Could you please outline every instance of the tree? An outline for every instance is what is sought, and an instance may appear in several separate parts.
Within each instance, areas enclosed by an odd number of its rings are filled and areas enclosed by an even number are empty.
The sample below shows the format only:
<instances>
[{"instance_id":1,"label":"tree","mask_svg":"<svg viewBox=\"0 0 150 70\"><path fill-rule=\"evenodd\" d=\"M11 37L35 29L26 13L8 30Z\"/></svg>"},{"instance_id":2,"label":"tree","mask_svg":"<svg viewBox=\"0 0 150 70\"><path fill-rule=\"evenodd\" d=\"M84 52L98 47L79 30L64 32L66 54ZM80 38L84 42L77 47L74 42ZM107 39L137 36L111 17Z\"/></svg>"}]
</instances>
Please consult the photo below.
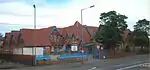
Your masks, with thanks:
<instances>
[{"instance_id":1,"label":"tree","mask_svg":"<svg viewBox=\"0 0 150 70\"><path fill-rule=\"evenodd\" d=\"M104 48L108 49L112 49L110 48L114 49L114 53L115 55L115 50L116 46L118 46L122 40L122 38L121 34L123 34L123 32L127 27L127 25L125 19L127 19L127 16L123 15L120 14L115 11L110 11L106 13L104 12L105 13L101 13L100 18L101 22L105 23L101 25L100 25L99 29L96 34L95 36L95 40L99 43L102 43L104 46ZM102 29L101 27L102 25Z\"/></svg>"},{"instance_id":2,"label":"tree","mask_svg":"<svg viewBox=\"0 0 150 70\"><path fill-rule=\"evenodd\" d=\"M149 45L149 43L148 32L150 28L149 25L150 21L149 21L145 19L141 19L143 20L139 20L138 23L137 21L135 26L134 24L134 33L133 31L134 35L134 45L137 46L141 46L141 50L143 51L143 47L145 46L145 47Z\"/></svg>"},{"instance_id":3,"label":"tree","mask_svg":"<svg viewBox=\"0 0 150 70\"><path fill-rule=\"evenodd\" d=\"M147 34L150 28L149 25L150 21L149 21L145 19L141 19L143 20L139 20L138 23L137 21L135 26L134 24L134 31L138 31L147 32Z\"/></svg>"}]
</instances>

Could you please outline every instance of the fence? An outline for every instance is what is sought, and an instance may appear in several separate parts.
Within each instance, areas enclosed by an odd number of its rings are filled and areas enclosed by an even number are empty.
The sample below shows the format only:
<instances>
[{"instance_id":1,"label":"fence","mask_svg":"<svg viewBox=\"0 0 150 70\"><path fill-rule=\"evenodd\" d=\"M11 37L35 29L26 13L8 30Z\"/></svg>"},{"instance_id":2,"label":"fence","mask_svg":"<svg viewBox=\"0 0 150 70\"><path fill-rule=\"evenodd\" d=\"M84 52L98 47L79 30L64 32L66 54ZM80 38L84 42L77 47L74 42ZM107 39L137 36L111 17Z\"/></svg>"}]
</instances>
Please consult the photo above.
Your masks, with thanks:
<instances>
[{"instance_id":1,"label":"fence","mask_svg":"<svg viewBox=\"0 0 150 70\"><path fill-rule=\"evenodd\" d=\"M64 59L77 58L88 58L88 54L86 53L75 53L73 54L64 54L59 56L59 59Z\"/></svg>"},{"instance_id":2,"label":"fence","mask_svg":"<svg viewBox=\"0 0 150 70\"><path fill-rule=\"evenodd\" d=\"M71 54L63 54L58 56L57 58L60 59L65 59L78 58L88 58L88 54L86 53L75 53ZM40 56L36 56L36 60L52 60L53 56L49 55L40 55L42 56L38 55Z\"/></svg>"}]
</instances>

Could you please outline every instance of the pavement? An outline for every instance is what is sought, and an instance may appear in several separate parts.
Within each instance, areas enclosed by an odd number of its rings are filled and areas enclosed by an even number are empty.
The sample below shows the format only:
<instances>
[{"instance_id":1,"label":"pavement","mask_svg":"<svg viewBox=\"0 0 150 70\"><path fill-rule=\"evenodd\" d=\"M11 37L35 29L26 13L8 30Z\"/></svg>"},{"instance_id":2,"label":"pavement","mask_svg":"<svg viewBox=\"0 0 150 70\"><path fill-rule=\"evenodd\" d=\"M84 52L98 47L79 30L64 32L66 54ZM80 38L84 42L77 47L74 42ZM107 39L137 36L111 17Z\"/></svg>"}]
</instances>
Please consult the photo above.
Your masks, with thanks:
<instances>
[{"instance_id":1,"label":"pavement","mask_svg":"<svg viewBox=\"0 0 150 70\"><path fill-rule=\"evenodd\" d=\"M25 70L29 69L34 70L150 70L150 66L149 55L137 55L133 56L127 57L116 59L107 59L99 60L91 59L83 64L81 64L81 62L72 63L64 64L48 65L41 66L29 67L24 67L9 69L4 69L7 70Z\"/></svg>"},{"instance_id":2,"label":"pavement","mask_svg":"<svg viewBox=\"0 0 150 70\"><path fill-rule=\"evenodd\" d=\"M22 64L18 63L6 62L2 64L0 64L0 70L5 69L9 69L18 68L29 67L29 66Z\"/></svg>"}]
</instances>

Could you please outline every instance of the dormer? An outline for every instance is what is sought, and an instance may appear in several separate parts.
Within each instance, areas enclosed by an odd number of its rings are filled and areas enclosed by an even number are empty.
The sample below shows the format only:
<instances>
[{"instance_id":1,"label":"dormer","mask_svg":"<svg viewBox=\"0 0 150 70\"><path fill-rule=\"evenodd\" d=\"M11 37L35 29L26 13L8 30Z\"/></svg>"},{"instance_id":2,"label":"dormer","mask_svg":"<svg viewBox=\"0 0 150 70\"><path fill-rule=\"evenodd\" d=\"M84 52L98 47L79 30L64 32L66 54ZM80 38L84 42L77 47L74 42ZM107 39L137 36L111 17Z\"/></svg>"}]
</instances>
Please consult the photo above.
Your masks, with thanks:
<instances>
[{"instance_id":1,"label":"dormer","mask_svg":"<svg viewBox=\"0 0 150 70\"><path fill-rule=\"evenodd\" d=\"M57 27L55 26L52 27L52 32L57 32Z\"/></svg>"}]
</instances>

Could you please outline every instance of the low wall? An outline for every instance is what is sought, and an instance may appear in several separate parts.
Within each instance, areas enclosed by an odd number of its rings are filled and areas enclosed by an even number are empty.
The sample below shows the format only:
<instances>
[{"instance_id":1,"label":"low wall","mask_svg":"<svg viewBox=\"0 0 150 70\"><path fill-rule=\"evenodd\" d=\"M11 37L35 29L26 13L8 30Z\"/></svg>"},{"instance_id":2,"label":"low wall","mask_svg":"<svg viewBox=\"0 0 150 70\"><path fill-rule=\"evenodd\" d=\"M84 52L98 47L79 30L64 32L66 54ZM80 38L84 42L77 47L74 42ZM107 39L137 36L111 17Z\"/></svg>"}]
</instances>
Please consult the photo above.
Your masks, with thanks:
<instances>
[{"instance_id":1,"label":"low wall","mask_svg":"<svg viewBox=\"0 0 150 70\"><path fill-rule=\"evenodd\" d=\"M53 60L39 60L37 61L37 65L41 65L50 64L55 64L66 63L77 62L81 62L82 60L82 58L69 58L71 59L67 58L69 59L65 59ZM89 59L85 59L84 57L83 61L87 61Z\"/></svg>"},{"instance_id":2,"label":"low wall","mask_svg":"<svg viewBox=\"0 0 150 70\"><path fill-rule=\"evenodd\" d=\"M15 63L19 63L27 65L33 65L34 56L28 55L16 55L8 53L1 53L0 56L0 58L6 60L7 61L11 61Z\"/></svg>"},{"instance_id":3,"label":"low wall","mask_svg":"<svg viewBox=\"0 0 150 70\"><path fill-rule=\"evenodd\" d=\"M88 54L83 54L79 53L81 54L75 53L77 54L71 54L57 55L52 55L40 56L36 56L36 58L32 55L23 55L9 54L1 54L1 56L0 57L7 60L11 61L15 63L19 63L27 65L33 65L35 60L36 60L36 64L38 65L49 64L64 63L73 62L78 62L82 61L83 58L84 61L88 60Z\"/></svg>"},{"instance_id":4,"label":"low wall","mask_svg":"<svg viewBox=\"0 0 150 70\"><path fill-rule=\"evenodd\" d=\"M45 64L49 64L62 63L75 62L79 62L83 60L83 61L87 61L88 59L88 54L74 53L76 54L70 54L56 55L51 55L47 56L49 55L45 56L38 56L36 57L37 63L38 65Z\"/></svg>"},{"instance_id":5,"label":"low wall","mask_svg":"<svg viewBox=\"0 0 150 70\"><path fill-rule=\"evenodd\" d=\"M12 54L10 53L0 53L0 59L6 60L9 61L12 59Z\"/></svg>"},{"instance_id":6,"label":"low wall","mask_svg":"<svg viewBox=\"0 0 150 70\"><path fill-rule=\"evenodd\" d=\"M35 60L34 56L30 55L13 55L12 57L12 61L15 62L16 62L27 65L33 65L34 63L34 58Z\"/></svg>"}]
</instances>

